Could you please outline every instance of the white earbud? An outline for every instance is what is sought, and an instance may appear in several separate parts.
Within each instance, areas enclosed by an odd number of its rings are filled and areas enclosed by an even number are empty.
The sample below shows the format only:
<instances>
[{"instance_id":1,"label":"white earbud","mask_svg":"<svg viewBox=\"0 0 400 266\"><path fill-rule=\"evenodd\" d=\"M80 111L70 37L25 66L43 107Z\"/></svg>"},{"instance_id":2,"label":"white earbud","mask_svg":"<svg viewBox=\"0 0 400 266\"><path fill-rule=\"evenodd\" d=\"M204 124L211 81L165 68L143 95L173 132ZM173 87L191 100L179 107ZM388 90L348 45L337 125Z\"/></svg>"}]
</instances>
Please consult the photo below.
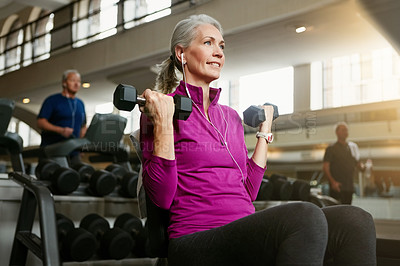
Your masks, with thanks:
<instances>
[{"instance_id":1,"label":"white earbud","mask_svg":"<svg viewBox=\"0 0 400 266\"><path fill-rule=\"evenodd\" d=\"M183 59L184 53L181 53L181 62L183 66L185 64Z\"/></svg>"}]
</instances>

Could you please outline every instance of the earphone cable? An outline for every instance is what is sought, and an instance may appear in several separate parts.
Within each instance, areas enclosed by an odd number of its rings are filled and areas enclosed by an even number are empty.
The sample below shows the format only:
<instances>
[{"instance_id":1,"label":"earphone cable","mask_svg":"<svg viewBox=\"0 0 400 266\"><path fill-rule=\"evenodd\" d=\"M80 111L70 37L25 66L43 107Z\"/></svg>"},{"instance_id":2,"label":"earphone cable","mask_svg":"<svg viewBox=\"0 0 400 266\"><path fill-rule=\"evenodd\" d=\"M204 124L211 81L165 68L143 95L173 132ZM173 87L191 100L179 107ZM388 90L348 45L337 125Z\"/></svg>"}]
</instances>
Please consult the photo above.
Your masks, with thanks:
<instances>
[{"instance_id":1,"label":"earphone cable","mask_svg":"<svg viewBox=\"0 0 400 266\"><path fill-rule=\"evenodd\" d=\"M221 137L223 141L230 156L236 165L240 172L242 177L242 181L244 184L245 180L244 175L242 170L241 168L230 151L228 145L227 140L226 142L226 137L228 126L229 125L222 110L222 109L218 103L217 104L224 120L226 124L225 134L225 138L214 124L202 113L200 109L191 97L191 96L187 87L186 76L185 74L183 60L182 61L182 66L184 81L185 85L185 89L188 96L191 100L194 105L199 112L209 123L217 132Z\"/></svg>"},{"instance_id":2,"label":"earphone cable","mask_svg":"<svg viewBox=\"0 0 400 266\"><path fill-rule=\"evenodd\" d=\"M70 98L67 98L67 101L69 105L70 109L72 113L72 127L74 130L75 120L75 116L77 108L77 99L73 99L73 100L71 98L71 101L69 100ZM73 102L73 107L71 102L72 100Z\"/></svg>"}]
</instances>

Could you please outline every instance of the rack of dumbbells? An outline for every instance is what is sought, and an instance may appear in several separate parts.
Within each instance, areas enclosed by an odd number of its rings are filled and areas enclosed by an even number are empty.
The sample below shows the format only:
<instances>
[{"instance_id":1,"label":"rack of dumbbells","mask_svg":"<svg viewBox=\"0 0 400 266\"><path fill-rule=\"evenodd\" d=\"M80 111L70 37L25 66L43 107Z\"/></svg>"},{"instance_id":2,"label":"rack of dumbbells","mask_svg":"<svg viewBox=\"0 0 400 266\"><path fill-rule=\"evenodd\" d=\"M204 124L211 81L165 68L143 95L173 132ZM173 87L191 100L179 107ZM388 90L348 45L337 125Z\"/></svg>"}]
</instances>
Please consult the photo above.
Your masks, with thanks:
<instances>
[{"instance_id":1,"label":"rack of dumbbells","mask_svg":"<svg viewBox=\"0 0 400 266\"><path fill-rule=\"evenodd\" d=\"M265 175L265 176L261 183L255 203L256 209L261 209L272 206L286 203L292 201L308 201L320 207L324 207L339 204L339 202L332 198L328 196L317 195L311 191L312 186L307 180L291 178L281 174L275 173L269 176Z\"/></svg>"},{"instance_id":2,"label":"rack of dumbbells","mask_svg":"<svg viewBox=\"0 0 400 266\"><path fill-rule=\"evenodd\" d=\"M128 151L120 145L127 119L117 115L107 114L96 114L87 131L85 138L79 139L70 139L64 142L47 146L41 152L45 154L46 159L40 160L35 170L35 176L31 176L25 173L22 155L22 141L12 153L14 171L8 176L24 188L9 265L26 265L29 250L46 265L80 265L79 262L83 262L87 265L115 265L120 260L130 260L129 265L154 265L155 259L138 259L148 257L146 251L147 233L143 221L134 215L137 211L136 190L138 173L132 169ZM71 166L66 156L73 151L78 151L91 154L94 162L112 162L104 169L97 169L89 163L79 163ZM40 230L40 237L33 233L32 228L36 218L37 210ZM110 206L106 212L104 205ZM69 211L62 211L66 207ZM30 150L30 154L36 154ZM129 206L124 208L120 205Z\"/></svg>"}]
</instances>

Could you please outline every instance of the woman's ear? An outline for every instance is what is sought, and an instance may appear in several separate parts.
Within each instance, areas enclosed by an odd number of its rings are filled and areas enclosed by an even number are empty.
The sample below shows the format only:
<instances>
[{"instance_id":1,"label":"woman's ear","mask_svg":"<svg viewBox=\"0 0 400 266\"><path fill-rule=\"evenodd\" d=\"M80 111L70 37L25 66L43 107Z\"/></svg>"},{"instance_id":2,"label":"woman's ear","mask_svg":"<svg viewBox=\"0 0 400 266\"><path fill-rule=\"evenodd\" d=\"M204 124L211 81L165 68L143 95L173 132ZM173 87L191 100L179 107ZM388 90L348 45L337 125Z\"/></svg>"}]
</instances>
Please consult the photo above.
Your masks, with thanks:
<instances>
[{"instance_id":1,"label":"woman's ear","mask_svg":"<svg viewBox=\"0 0 400 266\"><path fill-rule=\"evenodd\" d=\"M181 64L185 64L186 63L184 57L184 51L182 47L178 46L176 46L175 51L176 57L180 59Z\"/></svg>"},{"instance_id":2,"label":"woman's ear","mask_svg":"<svg viewBox=\"0 0 400 266\"><path fill-rule=\"evenodd\" d=\"M184 54L182 51L181 56L181 60L182 64L186 64L185 60L184 59Z\"/></svg>"}]
</instances>

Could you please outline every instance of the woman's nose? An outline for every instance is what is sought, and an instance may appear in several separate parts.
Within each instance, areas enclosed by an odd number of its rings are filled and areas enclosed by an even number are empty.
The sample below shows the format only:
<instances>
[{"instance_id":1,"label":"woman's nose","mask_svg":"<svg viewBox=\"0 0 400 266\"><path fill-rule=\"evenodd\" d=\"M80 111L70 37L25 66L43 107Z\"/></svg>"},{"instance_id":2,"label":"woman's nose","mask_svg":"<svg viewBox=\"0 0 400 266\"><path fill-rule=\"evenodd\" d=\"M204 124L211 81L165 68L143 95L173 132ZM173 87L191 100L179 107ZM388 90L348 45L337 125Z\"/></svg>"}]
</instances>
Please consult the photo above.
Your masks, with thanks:
<instances>
[{"instance_id":1,"label":"woman's nose","mask_svg":"<svg viewBox=\"0 0 400 266\"><path fill-rule=\"evenodd\" d=\"M214 49L214 56L221 58L223 55L223 50L220 48L218 47Z\"/></svg>"}]
</instances>

